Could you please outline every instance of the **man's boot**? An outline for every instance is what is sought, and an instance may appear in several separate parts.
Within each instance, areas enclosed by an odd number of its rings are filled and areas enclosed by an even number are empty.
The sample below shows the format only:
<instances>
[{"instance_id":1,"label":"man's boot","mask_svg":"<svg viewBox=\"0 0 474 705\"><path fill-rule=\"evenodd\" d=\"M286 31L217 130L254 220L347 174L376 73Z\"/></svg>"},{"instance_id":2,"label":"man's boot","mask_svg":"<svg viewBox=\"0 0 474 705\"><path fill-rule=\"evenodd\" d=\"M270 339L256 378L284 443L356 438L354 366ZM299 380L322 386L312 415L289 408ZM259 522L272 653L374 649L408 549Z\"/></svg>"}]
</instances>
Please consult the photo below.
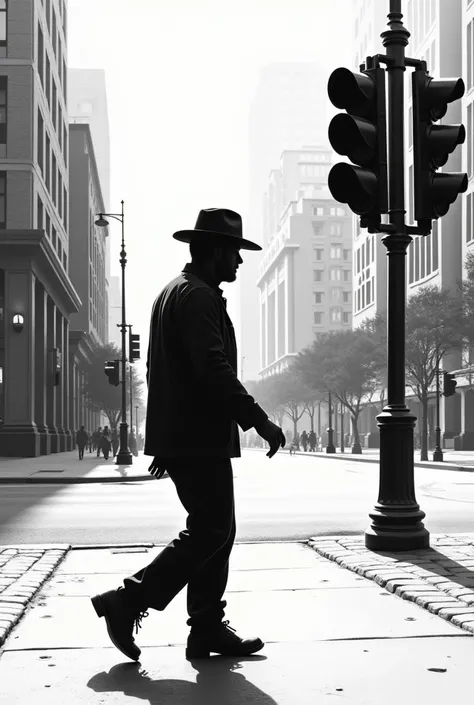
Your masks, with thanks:
<instances>
[{"instance_id":1,"label":"man's boot","mask_svg":"<svg viewBox=\"0 0 474 705\"><path fill-rule=\"evenodd\" d=\"M213 629L207 629L200 631L192 628L187 640L186 657L189 660L200 658L209 658L211 652L229 656L245 656L250 655L260 650L264 647L264 642L258 638L241 639L236 633L234 629L229 626L229 621L225 621Z\"/></svg>"},{"instance_id":2,"label":"man's boot","mask_svg":"<svg viewBox=\"0 0 474 705\"><path fill-rule=\"evenodd\" d=\"M147 617L149 612L137 611L130 605L123 587L117 589L108 591L91 598L92 603L96 612L99 617L105 617L108 634L113 644L125 655L131 659L137 661L141 652L139 648L136 644L133 635L133 627L136 626L136 634L141 626L142 617Z\"/></svg>"}]
</instances>

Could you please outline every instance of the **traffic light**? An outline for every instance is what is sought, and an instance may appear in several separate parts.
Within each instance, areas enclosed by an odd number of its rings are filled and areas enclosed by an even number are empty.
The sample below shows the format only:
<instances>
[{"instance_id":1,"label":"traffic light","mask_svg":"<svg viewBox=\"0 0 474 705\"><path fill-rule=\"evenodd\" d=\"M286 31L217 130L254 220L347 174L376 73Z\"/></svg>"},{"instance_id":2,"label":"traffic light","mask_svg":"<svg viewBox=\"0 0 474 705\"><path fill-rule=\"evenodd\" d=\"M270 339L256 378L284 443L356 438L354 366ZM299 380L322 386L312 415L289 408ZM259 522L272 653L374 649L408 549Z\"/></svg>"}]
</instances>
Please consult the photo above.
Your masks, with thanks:
<instances>
[{"instance_id":1,"label":"traffic light","mask_svg":"<svg viewBox=\"0 0 474 705\"><path fill-rule=\"evenodd\" d=\"M130 331L129 338L129 360L131 364L136 360L140 358L140 335L136 334L132 334Z\"/></svg>"},{"instance_id":2,"label":"traffic light","mask_svg":"<svg viewBox=\"0 0 474 705\"><path fill-rule=\"evenodd\" d=\"M331 120L328 133L330 143L337 153L348 157L355 164L339 163L333 166L328 177L328 185L334 199L342 203L347 203L352 211L360 216L360 227L368 227L369 232L378 232L381 221L381 213L388 213L386 123L385 88L385 70L379 67L364 70L361 74L355 73L345 68L337 68L331 75L328 82L328 96L335 107L346 110L346 114L340 113Z\"/></svg>"},{"instance_id":3,"label":"traffic light","mask_svg":"<svg viewBox=\"0 0 474 705\"><path fill-rule=\"evenodd\" d=\"M54 386L58 386L60 383L60 377L62 364L61 351L57 348L53 348L52 353L52 362L53 384Z\"/></svg>"},{"instance_id":4,"label":"traffic light","mask_svg":"<svg viewBox=\"0 0 474 705\"><path fill-rule=\"evenodd\" d=\"M455 379L455 373L443 372L443 394L446 398L454 394L457 383Z\"/></svg>"},{"instance_id":5,"label":"traffic light","mask_svg":"<svg viewBox=\"0 0 474 705\"><path fill-rule=\"evenodd\" d=\"M114 361L106 361L105 366L105 373L108 378L109 384L116 386L120 385L119 363L119 359Z\"/></svg>"},{"instance_id":6,"label":"traffic light","mask_svg":"<svg viewBox=\"0 0 474 705\"><path fill-rule=\"evenodd\" d=\"M431 229L431 220L445 215L459 194L467 190L468 178L466 173L436 173L437 169L444 166L458 145L465 141L466 132L462 124L455 125L432 124L446 115L448 104L460 99L464 94L465 88L462 78L435 80L421 67L412 73L414 177L415 220L429 233Z\"/></svg>"}]
</instances>

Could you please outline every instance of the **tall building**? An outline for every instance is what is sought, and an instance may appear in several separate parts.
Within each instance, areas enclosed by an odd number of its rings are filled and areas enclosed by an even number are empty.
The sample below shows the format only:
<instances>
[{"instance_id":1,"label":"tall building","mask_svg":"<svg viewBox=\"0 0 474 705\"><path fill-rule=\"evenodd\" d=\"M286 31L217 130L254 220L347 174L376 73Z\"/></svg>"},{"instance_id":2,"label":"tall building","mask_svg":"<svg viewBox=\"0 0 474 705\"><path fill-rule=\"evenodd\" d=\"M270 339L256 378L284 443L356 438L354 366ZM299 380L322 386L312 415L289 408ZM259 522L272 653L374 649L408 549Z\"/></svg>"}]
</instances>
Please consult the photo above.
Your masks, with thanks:
<instances>
[{"instance_id":1,"label":"tall building","mask_svg":"<svg viewBox=\"0 0 474 705\"><path fill-rule=\"evenodd\" d=\"M249 116L249 207L245 225L246 237L265 247L263 212L264 206L264 193L267 188L269 172L279 166L280 156L283 150L300 148L304 144L324 143L327 133L326 101L321 99L326 92L327 76L313 63L271 64L262 69ZM240 314L240 351L245 362L244 379L256 379L260 370L259 347L260 332L259 311L259 291L257 285L260 259L257 253L246 259L239 282Z\"/></svg>"},{"instance_id":2,"label":"tall building","mask_svg":"<svg viewBox=\"0 0 474 705\"><path fill-rule=\"evenodd\" d=\"M29 456L72 449L73 445L69 415L69 316L79 310L81 302L69 278L68 193L68 130L66 100L66 37L67 9L64 0L13 2L0 4L0 256L1 266L0 289L0 365L2 373L0 456Z\"/></svg>"},{"instance_id":3,"label":"tall building","mask_svg":"<svg viewBox=\"0 0 474 705\"><path fill-rule=\"evenodd\" d=\"M260 291L260 374L262 378L283 371L298 352L308 345L322 332L352 328L352 218L349 210L333 200L326 184L333 152L325 146L283 151L281 158L281 169L271 171L265 201L264 233L267 244L260 266L258 284Z\"/></svg>"}]
</instances>

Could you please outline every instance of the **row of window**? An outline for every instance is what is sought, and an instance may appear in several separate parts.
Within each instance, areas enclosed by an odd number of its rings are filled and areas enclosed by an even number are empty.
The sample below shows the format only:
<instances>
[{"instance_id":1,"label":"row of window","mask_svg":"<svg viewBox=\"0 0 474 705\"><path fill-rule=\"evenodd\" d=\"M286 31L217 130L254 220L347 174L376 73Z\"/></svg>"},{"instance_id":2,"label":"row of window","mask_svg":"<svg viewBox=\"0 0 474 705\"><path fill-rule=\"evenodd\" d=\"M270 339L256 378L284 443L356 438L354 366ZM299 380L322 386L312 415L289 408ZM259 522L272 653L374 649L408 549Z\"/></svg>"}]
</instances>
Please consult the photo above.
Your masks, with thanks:
<instances>
[{"instance_id":1,"label":"row of window","mask_svg":"<svg viewBox=\"0 0 474 705\"><path fill-rule=\"evenodd\" d=\"M357 274L359 273L372 262L374 262L375 256L375 236L370 237L372 238L367 237L361 245L356 251L356 259L354 263L354 273Z\"/></svg>"},{"instance_id":2,"label":"row of window","mask_svg":"<svg viewBox=\"0 0 474 705\"><path fill-rule=\"evenodd\" d=\"M331 153L327 152L321 152L317 153L313 152L307 152L303 153L300 153L299 158L299 162L308 162L313 163L317 162L322 163L320 162L329 163L331 160Z\"/></svg>"},{"instance_id":3,"label":"row of window","mask_svg":"<svg viewBox=\"0 0 474 705\"><path fill-rule=\"evenodd\" d=\"M62 173L57 160L54 147L52 143L40 109L38 107L37 120L37 161L47 189L50 195L59 215L63 222L66 232L68 227L68 201L66 187L63 181Z\"/></svg>"},{"instance_id":4,"label":"row of window","mask_svg":"<svg viewBox=\"0 0 474 705\"><path fill-rule=\"evenodd\" d=\"M351 321L351 313L338 308L332 308L329 315L331 323L340 323L349 324ZM324 321L324 312L319 312L315 311L313 314L313 320L315 325L322 325Z\"/></svg>"},{"instance_id":5,"label":"row of window","mask_svg":"<svg viewBox=\"0 0 474 705\"><path fill-rule=\"evenodd\" d=\"M68 271L68 259L65 245L63 245L63 242L56 229L52 224L52 219L48 207L44 205L40 196L38 194L37 199L37 229L43 229L51 241L53 248L55 251L66 272Z\"/></svg>"},{"instance_id":6,"label":"row of window","mask_svg":"<svg viewBox=\"0 0 474 705\"><path fill-rule=\"evenodd\" d=\"M329 236L342 236L343 232L342 223L335 222L331 222L329 225ZM312 221L313 236L319 236L323 235L325 223L317 221Z\"/></svg>"},{"instance_id":7,"label":"row of window","mask_svg":"<svg viewBox=\"0 0 474 705\"><path fill-rule=\"evenodd\" d=\"M336 244L331 244L329 254L330 259L343 259L347 261L351 259L351 249L343 249L340 245ZM324 256L324 248L320 248L319 246L313 246L314 256L314 260L319 261L323 260Z\"/></svg>"},{"instance_id":8,"label":"row of window","mask_svg":"<svg viewBox=\"0 0 474 705\"><path fill-rule=\"evenodd\" d=\"M374 277L362 283L357 289L355 293L355 312L358 312L362 310L367 306L371 305L375 299L375 294Z\"/></svg>"},{"instance_id":9,"label":"row of window","mask_svg":"<svg viewBox=\"0 0 474 705\"><path fill-rule=\"evenodd\" d=\"M331 301L341 301L341 299L343 303L351 303L351 298L352 292L348 291L344 291L338 288L331 288ZM323 300L326 294L326 292L319 291L321 292L313 292L314 300L314 304L321 304L324 302Z\"/></svg>"},{"instance_id":10,"label":"row of window","mask_svg":"<svg viewBox=\"0 0 474 705\"><path fill-rule=\"evenodd\" d=\"M474 65L473 63L474 59L473 43L474 39L474 19L467 25L467 55L466 86L467 92L473 87Z\"/></svg>"},{"instance_id":11,"label":"row of window","mask_svg":"<svg viewBox=\"0 0 474 705\"><path fill-rule=\"evenodd\" d=\"M473 203L473 194L472 192L466 195L466 242L471 242L474 238L474 225L473 218L474 214Z\"/></svg>"},{"instance_id":12,"label":"row of window","mask_svg":"<svg viewBox=\"0 0 474 705\"><path fill-rule=\"evenodd\" d=\"M312 216L323 216L327 215L332 216L342 216L346 215L346 209L340 206L338 207L329 207L326 205L320 204L322 205L314 206L312 208Z\"/></svg>"},{"instance_id":13,"label":"row of window","mask_svg":"<svg viewBox=\"0 0 474 705\"><path fill-rule=\"evenodd\" d=\"M318 164L299 164L299 172L301 177L327 177L329 170L329 166L322 165Z\"/></svg>"},{"instance_id":14,"label":"row of window","mask_svg":"<svg viewBox=\"0 0 474 705\"><path fill-rule=\"evenodd\" d=\"M409 284L413 283L424 278L437 270L439 266L438 243L438 221L434 220L432 223L432 231L430 235L426 236L416 236L408 248L408 258Z\"/></svg>"},{"instance_id":15,"label":"row of window","mask_svg":"<svg viewBox=\"0 0 474 705\"><path fill-rule=\"evenodd\" d=\"M54 127L65 163L67 166L67 129L56 83L52 70L48 52L44 44L43 32L39 23L38 26L37 59L37 66L41 82L47 101ZM58 61L58 70L65 101L67 101L67 70L65 60L62 58L60 64Z\"/></svg>"},{"instance_id":16,"label":"row of window","mask_svg":"<svg viewBox=\"0 0 474 705\"><path fill-rule=\"evenodd\" d=\"M333 267L329 269L329 281L351 281L351 270ZM322 282L324 279L324 269L313 269L313 282Z\"/></svg>"},{"instance_id":17,"label":"row of window","mask_svg":"<svg viewBox=\"0 0 474 705\"><path fill-rule=\"evenodd\" d=\"M436 0L408 0L406 11L407 19L406 26L412 36L411 41L413 41L413 48L416 49L426 36L430 30L436 18Z\"/></svg>"}]
</instances>

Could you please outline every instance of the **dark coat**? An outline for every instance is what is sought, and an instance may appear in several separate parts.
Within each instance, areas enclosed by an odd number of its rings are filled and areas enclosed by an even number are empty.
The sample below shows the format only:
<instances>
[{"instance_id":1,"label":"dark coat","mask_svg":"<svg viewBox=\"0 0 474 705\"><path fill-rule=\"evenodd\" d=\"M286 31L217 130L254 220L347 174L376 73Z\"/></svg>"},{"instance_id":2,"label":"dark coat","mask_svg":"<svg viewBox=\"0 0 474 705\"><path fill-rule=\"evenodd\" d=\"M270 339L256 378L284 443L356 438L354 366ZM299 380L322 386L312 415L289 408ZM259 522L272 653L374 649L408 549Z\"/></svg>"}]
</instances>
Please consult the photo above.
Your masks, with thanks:
<instances>
[{"instance_id":1,"label":"dark coat","mask_svg":"<svg viewBox=\"0 0 474 705\"><path fill-rule=\"evenodd\" d=\"M237 377L237 349L234 331L221 289L212 287L200 278L194 265L188 264L180 275L170 282L157 297L152 310L147 365L148 395L144 454L161 458L202 456L215 457L240 457L240 445L237 424L245 431L269 418L264 411L247 392Z\"/></svg>"}]
</instances>

